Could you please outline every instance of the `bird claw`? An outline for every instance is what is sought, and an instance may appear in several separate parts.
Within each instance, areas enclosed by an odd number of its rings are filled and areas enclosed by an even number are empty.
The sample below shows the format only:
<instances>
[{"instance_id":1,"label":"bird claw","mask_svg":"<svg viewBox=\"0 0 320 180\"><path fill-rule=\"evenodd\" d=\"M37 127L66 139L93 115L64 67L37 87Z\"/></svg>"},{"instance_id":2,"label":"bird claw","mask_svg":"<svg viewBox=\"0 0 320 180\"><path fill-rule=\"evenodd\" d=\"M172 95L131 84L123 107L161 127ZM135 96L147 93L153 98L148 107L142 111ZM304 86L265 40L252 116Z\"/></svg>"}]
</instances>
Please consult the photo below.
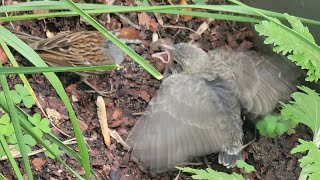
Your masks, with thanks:
<instances>
[{"instance_id":1,"label":"bird claw","mask_svg":"<svg viewBox=\"0 0 320 180\"><path fill-rule=\"evenodd\" d=\"M87 84L87 85L93 89L94 90L89 92L95 92L104 97L106 97L111 94L116 92L117 91L113 88L113 84L111 80L109 80L110 86L110 90L104 90L102 91L98 89L84 78L85 79L82 79L83 82Z\"/></svg>"}]
</instances>

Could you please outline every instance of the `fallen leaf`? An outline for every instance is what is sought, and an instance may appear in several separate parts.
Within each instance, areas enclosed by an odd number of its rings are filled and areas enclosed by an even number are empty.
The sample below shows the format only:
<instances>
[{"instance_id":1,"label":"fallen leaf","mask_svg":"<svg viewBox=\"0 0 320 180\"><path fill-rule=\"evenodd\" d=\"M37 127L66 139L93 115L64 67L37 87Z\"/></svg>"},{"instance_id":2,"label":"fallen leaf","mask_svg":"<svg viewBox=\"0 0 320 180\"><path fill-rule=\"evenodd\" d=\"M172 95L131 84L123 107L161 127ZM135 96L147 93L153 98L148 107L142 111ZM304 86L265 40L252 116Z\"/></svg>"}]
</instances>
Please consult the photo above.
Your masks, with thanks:
<instances>
[{"instance_id":1,"label":"fallen leaf","mask_svg":"<svg viewBox=\"0 0 320 180\"><path fill-rule=\"evenodd\" d=\"M207 22L203 22L199 27L196 32L199 36L200 35L204 32L209 28L209 24ZM210 21L211 23L211 20Z\"/></svg>"},{"instance_id":2,"label":"fallen leaf","mask_svg":"<svg viewBox=\"0 0 320 180\"><path fill-rule=\"evenodd\" d=\"M154 14L156 18L156 19L160 25L164 25L164 22L161 14L159 13L154 13Z\"/></svg>"},{"instance_id":3,"label":"fallen leaf","mask_svg":"<svg viewBox=\"0 0 320 180\"><path fill-rule=\"evenodd\" d=\"M192 16L184 15L182 15L183 21L186 21L184 22L189 21L192 19ZM185 0L180 0L179 3L181 5L188 5L187 1ZM190 11L193 9L189 8L185 8L181 10Z\"/></svg>"},{"instance_id":4,"label":"fallen leaf","mask_svg":"<svg viewBox=\"0 0 320 180\"><path fill-rule=\"evenodd\" d=\"M151 101L150 100L150 95L144 90L140 90L139 93L140 97L147 102Z\"/></svg>"},{"instance_id":5,"label":"fallen leaf","mask_svg":"<svg viewBox=\"0 0 320 180\"><path fill-rule=\"evenodd\" d=\"M115 120L117 121L113 121L109 126L109 127L114 128L116 128L122 125L124 122L123 120Z\"/></svg>"},{"instance_id":6,"label":"fallen leaf","mask_svg":"<svg viewBox=\"0 0 320 180\"><path fill-rule=\"evenodd\" d=\"M122 144L125 149L129 150L132 148L127 144L125 142L118 133L114 130L109 129L109 133L111 137L115 139L118 143Z\"/></svg>"},{"instance_id":7,"label":"fallen leaf","mask_svg":"<svg viewBox=\"0 0 320 180\"><path fill-rule=\"evenodd\" d=\"M31 161L32 165L36 171L41 171L42 170L42 166L46 163L46 161L40 158L35 158Z\"/></svg>"},{"instance_id":8,"label":"fallen leaf","mask_svg":"<svg viewBox=\"0 0 320 180\"><path fill-rule=\"evenodd\" d=\"M128 27L129 28L122 28L118 33L117 37L121 38L130 39L140 39L139 33L136 29Z\"/></svg>"},{"instance_id":9,"label":"fallen leaf","mask_svg":"<svg viewBox=\"0 0 320 180\"><path fill-rule=\"evenodd\" d=\"M141 12L143 13L139 13L138 16L138 21L140 26L146 26L144 27L148 30L149 28L151 19L146 12Z\"/></svg>"},{"instance_id":10,"label":"fallen leaf","mask_svg":"<svg viewBox=\"0 0 320 180\"><path fill-rule=\"evenodd\" d=\"M48 118L52 120L54 124L60 124L61 122L60 123L61 119L61 115L57 110L49 108L46 108L45 110L48 117Z\"/></svg>"},{"instance_id":11,"label":"fallen leaf","mask_svg":"<svg viewBox=\"0 0 320 180\"><path fill-rule=\"evenodd\" d=\"M88 126L84 121L78 120L79 125L82 132L86 131L88 128Z\"/></svg>"},{"instance_id":12,"label":"fallen leaf","mask_svg":"<svg viewBox=\"0 0 320 180\"><path fill-rule=\"evenodd\" d=\"M119 117L121 117L123 113L121 108L116 108L118 109L114 109L116 110L114 111L112 116L112 120L117 119Z\"/></svg>"},{"instance_id":13,"label":"fallen leaf","mask_svg":"<svg viewBox=\"0 0 320 180\"><path fill-rule=\"evenodd\" d=\"M105 109L105 104L104 100L102 96L98 96L97 99L96 106L97 104L97 113L99 121L101 128L102 134L104 138L104 141L107 146L109 146L111 143L109 132L107 117L106 108Z\"/></svg>"},{"instance_id":14,"label":"fallen leaf","mask_svg":"<svg viewBox=\"0 0 320 180\"><path fill-rule=\"evenodd\" d=\"M8 58L6 54L2 48L0 46L0 61L3 65L4 64L7 62Z\"/></svg>"},{"instance_id":15,"label":"fallen leaf","mask_svg":"<svg viewBox=\"0 0 320 180\"><path fill-rule=\"evenodd\" d=\"M159 39L158 33L154 32L152 35L152 41L153 43L158 41Z\"/></svg>"}]
</instances>

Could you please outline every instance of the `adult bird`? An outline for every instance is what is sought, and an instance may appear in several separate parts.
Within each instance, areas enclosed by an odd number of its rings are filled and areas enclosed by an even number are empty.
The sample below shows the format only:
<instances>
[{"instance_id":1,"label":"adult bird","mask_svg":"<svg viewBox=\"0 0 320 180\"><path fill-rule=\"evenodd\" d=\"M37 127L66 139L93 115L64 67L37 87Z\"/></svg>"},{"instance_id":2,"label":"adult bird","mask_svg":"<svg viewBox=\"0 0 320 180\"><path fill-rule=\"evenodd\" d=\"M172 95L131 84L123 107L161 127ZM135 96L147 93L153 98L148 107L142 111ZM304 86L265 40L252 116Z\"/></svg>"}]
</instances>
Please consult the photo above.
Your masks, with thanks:
<instances>
[{"instance_id":1,"label":"adult bird","mask_svg":"<svg viewBox=\"0 0 320 180\"><path fill-rule=\"evenodd\" d=\"M21 32L9 28L9 30L30 46L34 50L36 51L43 60L51 66L92 66L99 65L116 64L120 64L124 59L126 55L121 49L98 31L91 31L69 32L61 32L54 36L50 38L43 38L37 37ZM81 80L102 96L106 95L110 93L109 91L100 91L86 79L93 74L98 74L98 75L107 73L107 71L101 70L96 71L91 71L75 72L81 76ZM112 84L111 87L112 90Z\"/></svg>"}]
</instances>

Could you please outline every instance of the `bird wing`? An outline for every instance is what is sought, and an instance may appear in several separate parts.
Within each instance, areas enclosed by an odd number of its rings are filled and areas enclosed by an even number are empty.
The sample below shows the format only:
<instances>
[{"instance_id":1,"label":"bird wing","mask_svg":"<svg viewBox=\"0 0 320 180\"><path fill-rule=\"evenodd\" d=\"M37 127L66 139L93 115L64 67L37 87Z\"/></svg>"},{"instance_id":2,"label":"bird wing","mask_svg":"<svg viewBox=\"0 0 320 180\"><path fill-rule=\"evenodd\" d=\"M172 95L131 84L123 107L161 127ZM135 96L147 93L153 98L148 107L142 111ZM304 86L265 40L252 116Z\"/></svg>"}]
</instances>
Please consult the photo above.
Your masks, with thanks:
<instances>
[{"instance_id":1,"label":"bird wing","mask_svg":"<svg viewBox=\"0 0 320 180\"><path fill-rule=\"evenodd\" d=\"M143 167L148 167L152 170L159 172L173 167L179 163L185 162L196 156L200 156L216 152L225 151L230 154L238 154L242 146L242 122L240 118L240 108L234 95L225 87L225 83L219 79L209 82L195 76L180 74L175 74L165 79L162 84L156 96L150 102L145 114L139 120L128 137L126 141L132 148L132 157L140 162Z\"/></svg>"},{"instance_id":2,"label":"bird wing","mask_svg":"<svg viewBox=\"0 0 320 180\"><path fill-rule=\"evenodd\" d=\"M239 98L243 107L249 112L258 115L264 115L273 111L280 100L284 101L289 99L292 92L296 89L297 81L297 76L301 73L287 61L277 58L259 55L259 54L253 51L235 51L223 49L217 49L209 52L210 59L219 60L224 62L232 73L235 80L238 85L239 91Z\"/></svg>"}]
</instances>

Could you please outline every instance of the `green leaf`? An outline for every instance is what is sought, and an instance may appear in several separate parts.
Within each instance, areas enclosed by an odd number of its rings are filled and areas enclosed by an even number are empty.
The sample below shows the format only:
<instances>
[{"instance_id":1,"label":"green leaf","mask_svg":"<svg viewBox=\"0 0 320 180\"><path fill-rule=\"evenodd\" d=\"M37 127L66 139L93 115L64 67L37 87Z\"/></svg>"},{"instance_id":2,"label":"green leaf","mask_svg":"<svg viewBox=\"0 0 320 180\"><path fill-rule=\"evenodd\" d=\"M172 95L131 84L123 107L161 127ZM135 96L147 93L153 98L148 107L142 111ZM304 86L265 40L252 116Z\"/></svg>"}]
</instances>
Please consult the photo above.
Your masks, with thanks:
<instances>
[{"instance_id":1,"label":"green leaf","mask_svg":"<svg viewBox=\"0 0 320 180\"><path fill-rule=\"evenodd\" d=\"M17 144L17 140L15 135L13 134L7 138L8 143L11 144Z\"/></svg>"},{"instance_id":2,"label":"green leaf","mask_svg":"<svg viewBox=\"0 0 320 180\"><path fill-rule=\"evenodd\" d=\"M26 152L28 153L28 154L32 152L32 149L27 145L25 145ZM14 147L14 149L20 152L21 152L18 144L15 144Z\"/></svg>"},{"instance_id":3,"label":"green leaf","mask_svg":"<svg viewBox=\"0 0 320 180\"><path fill-rule=\"evenodd\" d=\"M10 92L12 99L12 101L16 104L17 104L21 103L22 99L20 95L19 95L17 91L13 90L10 91Z\"/></svg>"},{"instance_id":4,"label":"green leaf","mask_svg":"<svg viewBox=\"0 0 320 180\"><path fill-rule=\"evenodd\" d=\"M319 148L320 144L320 130L319 132L320 126L320 98L319 94L307 87L303 86L299 87L299 89L303 92L296 92L292 94L292 97L294 101L290 101L289 105L284 103L281 111L281 116L285 119L291 119L294 121L299 122L307 126L311 129L314 134L313 140Z\"/></svg>"},{"instance_id":5,"label":"green leaf","mask_svg":"<svg viewBox=\"0 0 320 180\"><path fill-rule=\"evenodd\" d=\"M20 99L20 103L22 99L24 105L28 108L31 108L35 103L34 99L31 95L27 88L26 88L20 84L16 84L15 87L16 90L19 95ZM16 104L18 104L17 102Z\"/></svg>"},{"instance_id":6,"label":"green leaf","mask_svg":"<svg viewBox=\"0 0 320 180\"><path fill-rule=\"evenodd\" d=\"M290 53L287 58L295 63L303 69L307 69L308 76L306 80L311 81L315 80L316 82L320 77L320 69L319 71L320 63L320 48L315 42L307 27L304 27L300 20L293 16L289 16L288 14L285 14L285 18L288 20L292 27L291 29L285 26L277 19L268 17L269 21L263 21L255 26L256 31L258 31L260 35L266 36L264 43L267 44L272 44L275 46L273 50L278 53L282 53L284 55Z\"/></svg>"},{"instance_id":7,"label":"green leaf","mask_svg":"<svg viewBox=\"0 0 320 180\"><path fill-rule=\"evenodd\" d=\"M290 119L285 119L278 115L267 115L261 120L257 122L256 126L259 131L260 135L269 137L274 138L277 136L281 136L282 135L286 132L290 130L292 131L292 129L296 127L297 123L293 121Z\"/></svg>"},{"instance_id":8,"label":"green leaf","mask_svg":"<svg viewBox=\"0 0 320 180\"><path fill-rule=\"evenodd\" d=\"M38 126L41 120L41 115L38 113L34 114L31 118L31 115L28 119L33 125Z\"/></svg>"},{"instance_id":9,"label":"green leaf","mask_svg":"<svg viewBox=\"0 0 320 180\"><path fill-rule=\"evenodd\" d=\"M61 153L61 150L60 152L59 148L57 144L52 144L50 145L50 142L47 140L45 140L45 143L49 146L50 146L50 149L55 153L58 155L62 154ZM52 158L50 159L55 159L55 158L49 151L45 151L45 153L44 153L46 156Z\"/></svg>"},{"instance_id":10,"label":"green leaf","mask_svg":"<svg viewBox=\"0 0 320 180\"><path fill-rule=\"evenodd\" d=\"M20 94L21 97L29 96L30 94L28 90L23 86L20 84L16 84L15 87L16 91Z\"/></svg>"},{"instance_id":11,"label":"green leaf","mask_svg":"<svg viewBox=\"0 0 320 180\"><path fill-rule=\"evenodd\" d=\"M0 148L0 157L5 156L6 155L3 148L2 147L1 145Z\"/></svg>"},{"instance_id":12,"label":"green leaf","mask_svg":"<svg viewBox=\"0 0 320 180\"><path fill-rule=\"evenodd\" d=\"M296 146L296 147L291 150L291 154L292 154L300 152L304 152L313 148L317 148L315 144L314 143L309 141L305 141L301 139L299 139L300 144Z\"/></svg>"},{"instance_id":13,"label":"green leaf","mask_svg":"<svg viewBox=\"0 0 320 180\"><path fill-rule=\"evenodd\" d=\"M230 174L225 173L223 172L219 172L214 170L210 168L208 168L205 170L200 169L200 170L187 167L186 168L176 167L178 169L182 171L183 172L194 174L196 175L192 175L192 178L195 179L200 179L217 180L222 180L220 179L227 180L244 180L244 179L241 175L236 173Z\"/></svg>"},{"instance_id":14,"label":"green leaf","mask_svg":"<svg viewBox=\"0 0 320 180\"><path fill-rule=\"evenodd\" d=\"M315 175L319 174L320 168L320 150L316 145L315 143L307 141L305 141L301 139L299 139L300 144L296 147L291 150L291 153L303 152L308 151L308 154L299 159L300 165L301 169L302 167L301 175L305 175L313 178L316 176Z\"/></svg>"},{"instance_id":15,"label":"green leaf","mask_svg":"<svg viewBox=\"0 0 320 180\"><path fill-rule=\"evenodd\" d=\"M150 6L149 1L147 0L136 0L135 2L137 6Z\"/></svg>"},{"instance_id":16,"label":"green leaf","mask_svg":"<svg viewBox=\"0 0 320 180\"><path fill-rule=\"evenodd\" d=\"M37 125L36 127L32 127L31 130L32 131L34 132L37 137L42 138L43 134L43 133L39 127Z\"/></svg>"},{"instance_id":17,"label":"green leaf","mask_svg":"<svg viewBox=\"0 0 320 180\"><path fill-rule=\"evenodd\" d=\"M25 106L25 107L30 108L35 104L35 102L32 96L30 95L31 96L27 96L22 99L23 103Z\"/></svg>"},{"instance_id":18,"label":"green leaf","mask_svg":"<svg viewBox=\"0 0 320 180\"><path fill-rule=\"evenodd\" d=\"M236 163L237 167L240 168L244 169L247 173L251 173L251 172L255 171L255 170L254 166L251 165L246 163L245 161L241 160L237 160Z\"/></svg>"},{"instance_id":19,"label":"green leaf","mask_svg":"<svg viewBox=\"0 0 320 180\"><path fill-rule=\"evenodd\" d=\"M9 136L10 136L14 133L14 129L12 123L10 122L10 118L8 114L6 114L0 117L0 134L2 134L8 137Z\"/></svg>"},{"instance_id":20,"label":"green leaf","mask_svg":"<svg viewBox=\"0 0 320 180\"><path fill-rule=\"evenodd\" d=\"M43 118L39 124L39 126L38 126L43 132L48 133L52 130L51 129L49 126L49 120L47 118Z\"/></svg>"},{"instance_id":21,"label":"green leaf","mask_svg":"<svg viewBox=\"0 0 320 180\"><path fill-rule=\"evenodd\" d=\"M27 134L23 136L26 143L27 144L31 146L35 146L36 145L36 141L35 140L31 135Z\"/></svg>"},{"instance_id":22,"label":"green leaf","mask_svg":"<svg viewBox=\"0 0 320 180\"><path fill-rule=\"evenodd\" d=\"M192 0L192 2L193 2L197 5L206 5L208 1L209 0Z\"/></svg>"}]
</instances>

